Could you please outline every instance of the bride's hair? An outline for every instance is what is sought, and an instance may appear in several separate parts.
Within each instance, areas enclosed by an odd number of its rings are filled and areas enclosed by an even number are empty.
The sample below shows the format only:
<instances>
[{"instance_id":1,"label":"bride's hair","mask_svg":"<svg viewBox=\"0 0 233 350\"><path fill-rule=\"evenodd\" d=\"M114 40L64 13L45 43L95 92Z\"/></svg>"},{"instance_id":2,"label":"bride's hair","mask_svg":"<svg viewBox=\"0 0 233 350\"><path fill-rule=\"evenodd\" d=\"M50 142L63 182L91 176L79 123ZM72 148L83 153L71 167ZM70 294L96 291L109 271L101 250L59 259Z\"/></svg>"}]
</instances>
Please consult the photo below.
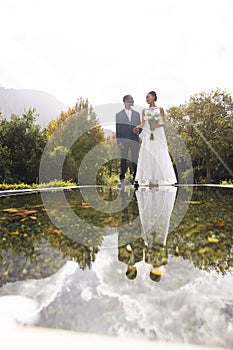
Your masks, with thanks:
<instances>
[{"instance_id":1,"label":"bride's hair","mask_svg":"<svg viewBox=\"0 0 233 350\"><path fill-rule=\"evenodd\" d=\"M149 94L151 94L154 98L156 102L157 100L157 95L155 91L150 91Z\"/></svg>"}]
</instances>

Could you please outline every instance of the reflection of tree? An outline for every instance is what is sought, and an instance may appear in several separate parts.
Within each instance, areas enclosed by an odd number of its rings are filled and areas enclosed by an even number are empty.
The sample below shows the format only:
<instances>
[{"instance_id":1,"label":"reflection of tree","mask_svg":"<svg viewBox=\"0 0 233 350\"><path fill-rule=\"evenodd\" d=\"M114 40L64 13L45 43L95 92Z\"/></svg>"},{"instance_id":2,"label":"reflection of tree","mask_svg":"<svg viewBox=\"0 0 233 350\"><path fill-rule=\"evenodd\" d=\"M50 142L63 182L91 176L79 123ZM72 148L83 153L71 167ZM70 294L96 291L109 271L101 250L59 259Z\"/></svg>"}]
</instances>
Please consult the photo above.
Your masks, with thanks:
<instances>
[{"instance_id":1,"label":"reflection of tree","mask_svg":"<svg viewBox=\"0 0 233 350\"><path fill-rule=\"evenodd\" d=\"M47 231L48 235L48 239L52 247L54 247L59 248L59 249L62 253L64 258L68 257L69 261L71 258L79 264L80 268L84 269L87 268L91 268L92 263L95 261L96 254L98 253L99 249L98 247L94 246L87 246L74 241L65 236L61 237L58 237L63 234L61 232L57 234L57 230L59 232L55 227L51 226Z\"/></svg>"},{"instance_id":2,"label":"reflection of tree","mask_svg":"<svg viewBox=\"0 0 233 350\"><path fill-rule=\"evenodd\" d=\"M134 200L130 200L132 193L125 192L123 196L126 205L128 202L128 207L124 209L124 203L122 202L122 198L120 198L119 205L119 211L115 212L116 211L111 212L111 206L112 202L116 200L120 196L117 190L112 188L101 187L97 188L93 192L93 188L88 188L88 187L82 190L85 195L85 201L79 191L80 190L69 192L68 191L66 197L73 211L85 222L91 225L98 226L98 228L111 227L117 227L123 223L126 224L130 221L132 222L138 216L138 212L137 205ZM97 209L93 208L92 203L96 204ZM105 230L100 230L103 236L105 234ZM123 208L121 211L121 206ZM93 231L92 236L93 238Z\"/></svg>"},{"instance_id":3,"label":"reflection of tree","mask_svg":"<svg viewBox=\"0 0 233 350\"><path fill-rule=\"evenodd\" d=\"M196 267L205 270L209 272L213 270L225 274L229 269L233 267L233 259L232 248L233 244L232 223L233 216L232 211L232 189L223 188L217 189L215 188L195 188L189 208L183 220L177 228L169 234L167 244L169 253L192 261Z\"/></svg>"},{"instance_id":4,"label":"reflection of tree","mask_svg":"<svg viewBox=\"0 0 233 350\"><path fill-rule=\"evenodd\" d=\"M82 269L90 268L99 250L98 246L92 244L91 231L87 235L88 244L84 245L65 236L61 231L51 224L51 221L45 213L43 207L38 200L38 196L30 195L30 199L27 195L19 198L8 198L5 202L10 208L6 208L1 218L2 224L0 230L1 237L0 244L0 277L1 275L0 285L9 282L31 278L44 278L53 274L64 265L65 262L72 259L76 261ZM58 202L53 209L59 212L60 206ZM102 243L102 237L98 231L98 237ZM75 232L79 231L79 227L75 227ZM80 237L84 234L80 232ZM22 204L26 205L24 208Z\"/></svg>"}]
</instances>

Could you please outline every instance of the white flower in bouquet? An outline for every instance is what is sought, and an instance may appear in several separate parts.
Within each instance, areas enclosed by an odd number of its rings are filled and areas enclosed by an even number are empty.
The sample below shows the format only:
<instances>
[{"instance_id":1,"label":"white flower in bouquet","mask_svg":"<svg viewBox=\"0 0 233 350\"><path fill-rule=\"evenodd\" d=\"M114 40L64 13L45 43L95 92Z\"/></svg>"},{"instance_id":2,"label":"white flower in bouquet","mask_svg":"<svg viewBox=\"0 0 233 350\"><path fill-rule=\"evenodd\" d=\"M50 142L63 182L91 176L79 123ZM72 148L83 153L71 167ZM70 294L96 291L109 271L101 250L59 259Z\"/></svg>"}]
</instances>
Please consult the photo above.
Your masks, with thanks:
<instances>
[{"instance_id":1,"label":"white flower in bouquet","mask_svg":"<svg viewBox=\"0 0 233 350\"><path fill-rule=\"evenodd\" d=\"M148 124L149 122L151 132L150 136L150 140L154 140L154 137L153 132L157 126L163 124L163 120L160 111L158 112L152 112L148 110L146 110L146 113L144 117L145 120L148 120Z\"/></svg>"}]
</instances>

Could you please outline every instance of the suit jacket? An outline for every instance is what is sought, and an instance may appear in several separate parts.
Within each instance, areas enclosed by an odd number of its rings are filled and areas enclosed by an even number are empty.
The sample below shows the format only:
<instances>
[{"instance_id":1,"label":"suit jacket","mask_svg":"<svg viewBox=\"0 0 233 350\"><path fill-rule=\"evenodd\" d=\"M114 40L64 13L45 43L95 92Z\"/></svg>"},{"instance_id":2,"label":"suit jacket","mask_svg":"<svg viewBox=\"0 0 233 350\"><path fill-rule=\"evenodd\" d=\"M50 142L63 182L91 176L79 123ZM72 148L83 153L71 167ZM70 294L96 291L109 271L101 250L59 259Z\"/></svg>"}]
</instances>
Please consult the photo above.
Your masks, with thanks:
<instances>
[{"instance_id":1,"label":"suit jacket","mask_svg":"<svg viewBox=\"0 0 233 350\"><path fill-rule=\"evenodd\" d=\"M116 134L117 142L127 142L123 140L120 139L124 139L131 140L139 142L139 135L134 134L133 131L134 127L140 124L141 123L140 118L140 114L136 111L132 109L131 121L129 121L129 119L124 109L123 110L116 114ZM140 133L141 132L141 128L139 132Z\"/></svg>"}]
</instances>

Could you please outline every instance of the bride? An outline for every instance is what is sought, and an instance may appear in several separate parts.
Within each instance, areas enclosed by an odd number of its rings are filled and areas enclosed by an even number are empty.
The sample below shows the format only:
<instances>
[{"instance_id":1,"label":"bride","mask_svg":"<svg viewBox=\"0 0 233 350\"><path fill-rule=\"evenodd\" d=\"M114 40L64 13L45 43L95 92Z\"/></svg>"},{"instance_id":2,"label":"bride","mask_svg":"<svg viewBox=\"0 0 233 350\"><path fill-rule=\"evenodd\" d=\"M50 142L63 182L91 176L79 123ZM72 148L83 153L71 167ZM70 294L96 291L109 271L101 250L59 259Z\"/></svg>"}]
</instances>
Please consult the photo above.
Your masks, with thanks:
<instances>
[{"instance_id":1,"label":"bride","mask_svg":"<svg viewBox=\"0 0 233 350\"><path fill-rule=\"evenodd\" d=\"M141 135L142 139L141 147L140 148L136 175L135 180L140 185L158 186L159 185L171 185L177 183L175 172L173 166L168 150L167 142L164 130L165 114L162 107L157 107L155 103L157 100L156 92L152 91L146 95L146 101L149 106L142 110L142 123L136 127L138 129L143 128L143 131Z\"/></svg>"}]
</instances>

